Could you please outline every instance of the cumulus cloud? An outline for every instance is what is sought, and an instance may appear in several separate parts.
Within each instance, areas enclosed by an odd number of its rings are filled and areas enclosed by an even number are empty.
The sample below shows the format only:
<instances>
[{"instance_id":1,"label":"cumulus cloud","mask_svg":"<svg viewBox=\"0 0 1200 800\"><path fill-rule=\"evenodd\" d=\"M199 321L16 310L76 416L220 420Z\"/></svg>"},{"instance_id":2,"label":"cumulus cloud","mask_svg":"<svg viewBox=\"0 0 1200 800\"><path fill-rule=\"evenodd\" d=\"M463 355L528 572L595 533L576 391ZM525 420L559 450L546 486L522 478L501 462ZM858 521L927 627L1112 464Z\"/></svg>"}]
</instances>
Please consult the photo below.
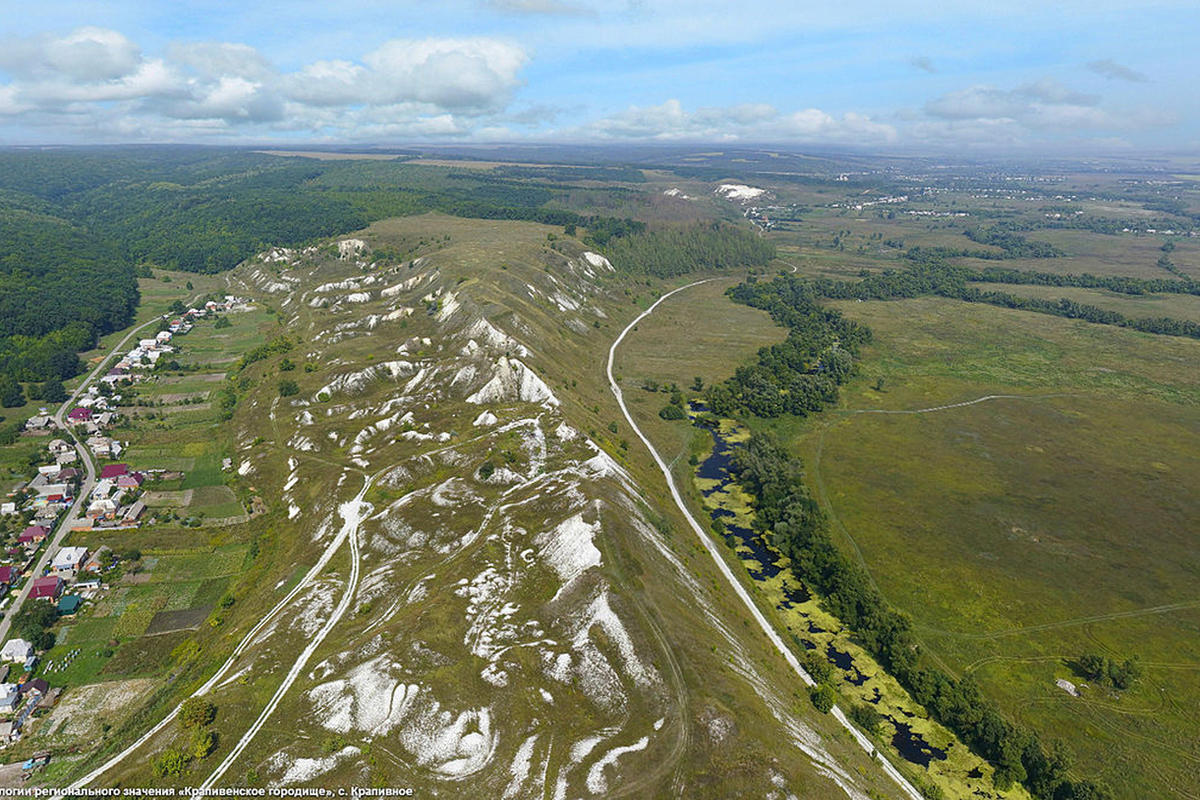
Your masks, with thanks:
<instances>
[{"instance_id":1,"label":"cumulus cloud","mask_svg":"<svg viewBox=\"0 0 1200 800\"><path fill-rule=\"evenodd\" d=\"M134 43L118 32L94 27L81 27L63 36L41 35L23 38L7 38L0 41L0 70L20 79L51 80L60 79L92 82L120 78L135 70L141 61L141 52Z\"/></svg>"},{"instance_id":2,"label":"cumulus cloud","mask_svg":"<svg viewBox=\"0 0 1200 800\"><path fill-rule=\"evenodd\" d=\"M1089 70L1110 79L1122 80L1132 82L1148 82L1147 76L1127 66L1121 64L1111 59L1103 59L1090 62L1086 65Z\"/></svg>"},{"instance_id":3,"label":"cumulus cloud","mask_svg":"<svg viewBox=\"0 0 1200 800\"><path fill-rule=\"evenodd\" d=\"M1075 91L1052 79L1043 79L1011 89L1002 89L988 85L978 85L945 94L930 101L925 106L926 113L935 118L950 120L1010 120L1033 127L1078 126L1101 127L1111 122L1109 115L1097 107L1100 99L1096 96Z\"/></svg>"},{"instance_id":4,"label":"cumulus cloud","mask_svg":"<svg viewBox=\"0 0 1200 800\"><path fill-rule=\"evenodd\" d=\"M89 27L58 36L42 35L0 41L0 71L11 79L0 83L0 116L22 118L28 125L59 128L69 120L95 130L164 130L164 123L177 122L184 135L235 130L250 125L264 126L263 131L320 131L365 135L395 131L415 136L463 135L464 119L499 114L508 104L529 58L522 48L509 42L485 37L389 40L355 60L318 60L283 73L256 49L246 44L218 42L174 43L159 57L145 56L137 45L118 31Z\"/></svg>"},{"instance_id":5,"label":"cumulus cloud","mask_svg":"<svg viewBox=\"0 0 1200 800\"><path fill-rule=\"evenodd\" d=\"M573 132L589 138L614 139L696 140L829 142L855 144L874 144L890 142L896 138L896 130L890 126L876 122L864 115L849 113L839 117L813 108L784 113L769 104L744 104L721 107L702 107L689 112L678 100L672 99L656 106L633 107L601 119Z\"/></svg>"}]
</instances>

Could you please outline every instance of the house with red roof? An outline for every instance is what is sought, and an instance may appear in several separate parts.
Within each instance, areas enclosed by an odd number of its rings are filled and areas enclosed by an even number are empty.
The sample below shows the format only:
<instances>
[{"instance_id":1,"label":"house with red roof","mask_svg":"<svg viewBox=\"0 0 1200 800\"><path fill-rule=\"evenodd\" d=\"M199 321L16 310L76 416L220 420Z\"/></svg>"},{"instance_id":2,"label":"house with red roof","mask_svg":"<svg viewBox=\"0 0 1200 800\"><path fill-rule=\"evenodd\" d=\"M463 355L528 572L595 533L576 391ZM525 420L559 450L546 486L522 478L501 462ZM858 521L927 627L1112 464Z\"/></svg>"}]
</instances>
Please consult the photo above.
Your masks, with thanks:
<instances>
[{"instance_id":1,"label":"house with red roof","mask_svg":"<svg viewBox=\"0 0 1200 800\"><path fill-rule=\"evenodd\" d=\"M143 481L143 474L136 472L131 472L126 474L118 476L116 484L118 488L131 489L139 489Z\"/></svg>"},{"instance_id":2,"label":"house with red roof","mask_svg":"<svg viewBox=\"0 0 1200 800\"><path fill-rule=\"evenodd\" d=\"M101 468L100 479L114 479L129 474L129 465L124 463L114 464L106 465Z\"/></svg>"},{"instance_id":3,"label":"house with red roof","mask_svg":"<svg viewBox=\"0 0 1200 800\"><path fill-rule=\"evenodd\" d=\"M0 583L6 587L12 584L14 580L18 576L13 567L9 565L0 566Z\"/></svg>"},{"instance_id":4,"label":"house with red roof","mask_svg":"<svg viewBox=\"0 0 1200 800\"><path fill-rule=\"evenodd\" d=\"M90 408L76 407L69 412L67 416L68 422L73 423L83 423L91 420L93 413Z\"/></svg>"},{"instance_id":5,"label":"house with red roof","mask_svg":"<svg viewBox=\"0 0 1200 800\"><path fill-rule=\"evenodd\" d=\"M18 540L21 544L38 543L46 539L49 534L49 530L43 526L37 525L32 525L28 527L19 535Z\"/></svg>"},{"instance_id":6,"label":"house with red roof","mask_svg":"<svg viewBox=\"0 0 1200 800\"><path fill-rule=\"evenodd\" d=\"M33 599L52 599L56 600L61 595L64 585L62 578L55 576L46 576L33 579L31 586L29 597Z\"/></svg>"}]
</instances>

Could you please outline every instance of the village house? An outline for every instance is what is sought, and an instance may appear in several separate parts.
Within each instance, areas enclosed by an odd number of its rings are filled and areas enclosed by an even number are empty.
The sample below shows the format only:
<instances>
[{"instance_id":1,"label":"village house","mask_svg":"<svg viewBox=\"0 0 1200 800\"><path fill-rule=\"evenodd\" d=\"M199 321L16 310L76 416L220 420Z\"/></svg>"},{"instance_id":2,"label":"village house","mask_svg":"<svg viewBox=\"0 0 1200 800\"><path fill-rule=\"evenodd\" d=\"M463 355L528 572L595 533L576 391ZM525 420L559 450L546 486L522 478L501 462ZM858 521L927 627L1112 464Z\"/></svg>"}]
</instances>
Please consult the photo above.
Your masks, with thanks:
<instances>
[{"instance_id":1,"label":"village house","mask_svg":"<svg viewBox=\"0 0 1200 800\"><path fill-rule=\"evenodd\" d=\"M97 457L104 458L115 458L119 457L124 448L118 441L106 436L95 435L89 437L86 441L87 446Z\"/></svg>"},{"instance_id":2,"label":"village house","mask_svg":"<svg viewBox=\"0 0 1200 800\"><path fill-rule=\"evenodd\" d=\"M32 581L29 597L31 599L43 599L56 601L62 593L64 585L63 579L56 575L37 578Z\"/></svg>"},{"instance_id":3,"label":"village house","mask_svg":"<svg viewBox=\"0 0 1200 800\"><path fill-rule=\"evenodd\" d=\"M116 484L119 489L139 489L144 479L142 474L137 472L131 472L126 474L118 476Z\"/></svg>"},{"instance_id":4,"label":"village house","mask_svg":"<svg viewBox=\"0 0 1200 800\"><path fill-rule=\"evenodd\" d=\"M7 502L0 503L0 515L11 515L16 514L18 510L15 501L9 501Z\"/></svg>"},{"instance_id":5,"label":"village house","mask_svg":"<svg viewBox=\"0 0 1200 800\"><path fill-rule=\"evenodd\" d=\"M49 414L40 413L26 420L25 429L29 431L36 431L49 430L55 427L53 419Z\"/></svg>"},{"instance_id":6,"label":"village house","mask_svg":"<svg viewBox=\"0 0 1200 800\"><path fill-rule=\"evenodd\" d=\"M23 663L34 654L34 649L31 643L21 638L15 638L7 641L0 650L0 661L19 663Z\"/></svg>"},{"instance_id":7,"label":"village house","mask_svg":"<svg viewBox=\"0 0 1200 800\"><path fill-rule=\"evenodd\" d=\"M74 578L82 567L87 557L87 548L79 546L63 548L57 552L52 560L51 568L54 574L67 579Z\"/></svg>"},{"instance_id":8,"label":"village house","mask_svg":"<svg viewBox=\"0 0 1200 800\"><path fill-rule=\"evenodd\" d=\"M7 591L14 581L19 576L11 565L4 565L0 567L0 588L0 592Z\"/></svg>"},{"instance_id":9,"label":"village house","mask_svg":"<svg viewBox=\"0 0 1200 800\"><path fill-rule=\"evenodd\" d=\"M83 571L92 572L99 572L108 567L112 560L112 550L106 545L102 545L85 560L82 567Z\"/></svg>"},{"instance_id":10,"label":"village house","mask_svg":"<svg viewBox=\"0 0 1200 800\"><path fill-rule=\"evenodd\" d=\"M0 684L0 714L10 714L15 712L20 702L21 697L16 684L8 683Z\"/></svg>"},{"instance_id":11,"label":"village house","mask_svg":"<svg viewBox=\"0 0 1200 800\"><path fill-rule=\"evenodd\" d=\"M37 525L31 525L25 529L18 537L18 542L22 544L37 544L45 540L49 534L49 530L43 526Z\"/></svg>"},{"instance_id":12,"label":"village house","mask_svg":"<svg viewBox=\"0 0 1200 800\"><path fill-rule=\"evenodd\" d=\"M110 519L114 517L120 505L113 498L103 497L90 502L86 512L87 517L94 520L101 519Z\"/></svg>"},{"instance_id":13,"label":"village house","mask_svg":"<svg viewBox=\"0 0 1200 800\"><path fill-rule=\"evenodd\" d=\"M100 479L115 479L130 472L128 464L122 463L106 465L101 468Z\"/></svg>"},{"instance_id":14,"label":"village house","mask_svg":"<svg viewBox=\"0 0 1200 800\"><path fill-rule=\"evenodd\" d=\"M74 446L59 437L50 441L47 446L51 455L56 456L70 452L74 452Z\"/></svg>"},{"instance_id":15,"label":"village house","mask_svg":"<svg viewBox=\"0 0 1200 800\"><path fill-rule=\"evenodd\" d=\"M59 616L71 616L78 612L84 600L78 595L65 595L58 601L57 612Z\"/></svg>"},{"instance_id":16,"label":"village house","mask_svg":"<svg viewBox=\"0 0 1200 800\"><path fill-rule=\"evenodd\" d=\"M146 507L142 500L137 500L124 509L121 514L122 523L126 525L136 526Z\"/></svg>"},{"instance_id":17,"label":"village house","mask_svg":"<svg viewBox=\"0 0 1200 800\"><path fill-rule=\"evenodd\" d=\"M67 415L67 419L70 424L82 424L91 420L94 412L89 408L80 406L71 410Z\"/></svg>"}]
</instances>

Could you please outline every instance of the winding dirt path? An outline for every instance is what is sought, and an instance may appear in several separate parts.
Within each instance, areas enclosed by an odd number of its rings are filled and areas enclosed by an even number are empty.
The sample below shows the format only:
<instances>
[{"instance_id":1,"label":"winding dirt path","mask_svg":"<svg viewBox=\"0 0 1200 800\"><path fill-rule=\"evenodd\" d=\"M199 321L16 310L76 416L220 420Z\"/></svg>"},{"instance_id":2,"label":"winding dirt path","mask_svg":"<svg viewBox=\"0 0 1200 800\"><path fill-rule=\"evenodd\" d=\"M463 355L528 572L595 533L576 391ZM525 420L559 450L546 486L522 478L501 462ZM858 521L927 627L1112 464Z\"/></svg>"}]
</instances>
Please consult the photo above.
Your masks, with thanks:
<instances>
[{"instance_id":1,"label":"winding dirt path","mask_svg":"<svg viewBox=\"0 0 1200 800\"><path fill-rule=\"evenodd\" d=\"M273 713L306 666L316 649L321 645L349 608L357 590L360 573L360 556L358 532L369 505L363 499L375 479L373 475L365 480L362 488L354 499L339 506L339 513L344 521L342 529L325 551L325 555L332 556L340 547L343 542L348 540L350 545L351 570L341 599L326 622L298 656L282 682L254 722L193 796L202 797L204 791L214 786L252 741ZM311 570L306 577L316 575Z\"/></svg>"},{"instance_id":2,"label":"winding dirt path","mask_svg":"<svg viewBox=\"0 0 1200 800\"><path fill-rule=\"evenodd\" d=\"M726 581L771 643L807 687L816 684L756 604L723 557L720 547L697 521L687 506L665 461L634 420L624 401L623 394L614 376L613 369L616 350L629 332L668 298L680 292L716 279L705 279L682 286L665 294L628 324L610 346L606 367L606 373L610 388L628 424L645 446L661 471L676 505ZM865 752L875 754L881 767L911 800L921 800L922 795L875 746L868 738L851 723L839 707L834 706L831 714L846 729ZM842 785L843 789L853 796L848 786Z\"/></svg>"}]
</instances>

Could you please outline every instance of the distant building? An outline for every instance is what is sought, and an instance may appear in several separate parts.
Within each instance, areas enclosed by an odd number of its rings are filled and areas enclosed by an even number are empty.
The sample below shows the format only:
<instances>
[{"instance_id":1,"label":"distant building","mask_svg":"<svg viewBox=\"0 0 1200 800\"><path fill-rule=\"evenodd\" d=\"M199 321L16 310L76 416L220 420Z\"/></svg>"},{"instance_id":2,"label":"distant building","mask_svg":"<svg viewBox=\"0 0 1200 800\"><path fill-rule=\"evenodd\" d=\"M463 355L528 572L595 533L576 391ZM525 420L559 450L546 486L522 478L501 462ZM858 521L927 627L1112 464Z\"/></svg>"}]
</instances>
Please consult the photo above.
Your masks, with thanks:
<instances>
[{"instance_id":1,"label":"distant building","mask_svg":"<svg viewBox=\"0 0 1200 800\"><path fill-rule=\"evenodd\" d=\"M89 422L94 414L90 408L80 407L76 407L69 412L67 418L69 422L75 424Z\"/></svg>"},{"instance_id":2,"label":"distant building","mask_svg":"<svg viewBox=\"0 0 1200 800\"><path fill-rule=\"evenodd\" d=\"M1061 689L1065 691L1072 696L1079 697L1080 694L1075 684L1065 679L1060 678L1055 681L1056 685Z\"/></svg>"}]
</instances>

